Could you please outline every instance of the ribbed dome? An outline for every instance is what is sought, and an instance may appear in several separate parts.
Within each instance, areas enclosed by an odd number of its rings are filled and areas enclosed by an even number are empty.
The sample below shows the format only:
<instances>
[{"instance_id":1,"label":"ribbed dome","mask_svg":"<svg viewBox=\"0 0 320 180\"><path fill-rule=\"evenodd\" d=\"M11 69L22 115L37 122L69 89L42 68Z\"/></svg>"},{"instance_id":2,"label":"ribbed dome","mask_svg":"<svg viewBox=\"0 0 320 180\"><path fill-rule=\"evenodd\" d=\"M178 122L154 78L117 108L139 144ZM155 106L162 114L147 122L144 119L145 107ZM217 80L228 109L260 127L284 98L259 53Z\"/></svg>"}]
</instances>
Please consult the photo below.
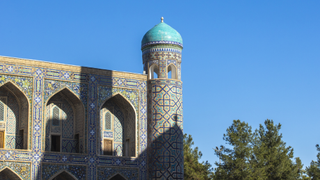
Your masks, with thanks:
<instances>
[{"instance_id":1,"label":"ribbed dome","mask_svg":"<svg viewBox=\"0 0 320 180\"><path fill-rule=\"evenodd\" d=\"M141 43L142 47L149 44L176 44L182 46L183 43L181 35L174 29L170 26L163 22L161 22L155 26L146 33L143 38Z\"/></svg>"}]
</instances>

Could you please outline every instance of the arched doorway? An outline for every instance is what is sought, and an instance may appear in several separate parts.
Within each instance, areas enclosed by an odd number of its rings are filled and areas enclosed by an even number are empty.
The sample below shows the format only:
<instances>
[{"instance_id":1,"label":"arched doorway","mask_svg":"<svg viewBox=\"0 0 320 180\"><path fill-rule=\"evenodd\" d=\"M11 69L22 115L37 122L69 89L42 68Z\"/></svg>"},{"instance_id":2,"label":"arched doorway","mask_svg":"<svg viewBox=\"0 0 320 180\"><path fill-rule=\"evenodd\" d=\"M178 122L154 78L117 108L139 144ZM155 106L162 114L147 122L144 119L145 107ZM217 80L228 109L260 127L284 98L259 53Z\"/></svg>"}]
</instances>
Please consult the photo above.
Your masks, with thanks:
<instances>
[{"instance_id":1,"label":"arched doorway","mask_svg":"<svg viewBox=\"0 0 320 180\"><path fill-rule=\"evenodd\" d=\"M72 93L69 89L65 88L52 96L47 102L46 107L45 117L46 121L45 126L46 127L45 132L46 141L45 146L46 151L60 152L77 153L84 153L84 146L85 134L84 128L85 118L84 107L82 103L79 98Z\"/></svg>"},{"instance_id":2,"label":"arched doorway","mask_svg":"<svg viewBox=\"0 0 320 180\"><path fill-rule=\"evenodd\" d=\"M70 174L65 171L62 172L50 180L76 180L76 178L75 178Z\"/></svg>"},{"instance_id":3,"label":"arched doorway","mask_svg":"<svg viewBox=\"0 0 320 180\"><path fill-rule=\"evenodd\" d=\"M21 178L19 178L19 176L14 173L14 172L7 168L6 168L0 172L0 179L3 180L21 180Z\"/></svg>"},{"instance_id":4,"label":"arched doorway","mask_svg":"<svg viewBox=\"0 0 320 180\"><path fill-rule=\"evenodd\" d=\"M116 175L109 179L112 180L126 180L124 177L119 174Z\"/></svg>"},{"instance_id":5,"label":"arched doorway","mask_svg":"<svg viewBox=\"0 0 320 180\"><path fill-rule=\"evenodd\" d=\"M122 95L118 94L109 99L101 106L100 113L100 120L101 144L100 153L101 155L122 156L133 157L136 153L136 114L134 109L127 99L125 99Z\"/></svg>"},{"instance_id":6,"label":"arched doorway","mask_svg":"<svg viewBox=\"0 0 320 180\"><path fill-rule=\"evenodd\" d=\"M24 93L16 86L12 82L8 82L0 87L0 148L13 149L27 149L28 139L28 129L29 105L28 100Z\"/></svg>"}]
</instances>

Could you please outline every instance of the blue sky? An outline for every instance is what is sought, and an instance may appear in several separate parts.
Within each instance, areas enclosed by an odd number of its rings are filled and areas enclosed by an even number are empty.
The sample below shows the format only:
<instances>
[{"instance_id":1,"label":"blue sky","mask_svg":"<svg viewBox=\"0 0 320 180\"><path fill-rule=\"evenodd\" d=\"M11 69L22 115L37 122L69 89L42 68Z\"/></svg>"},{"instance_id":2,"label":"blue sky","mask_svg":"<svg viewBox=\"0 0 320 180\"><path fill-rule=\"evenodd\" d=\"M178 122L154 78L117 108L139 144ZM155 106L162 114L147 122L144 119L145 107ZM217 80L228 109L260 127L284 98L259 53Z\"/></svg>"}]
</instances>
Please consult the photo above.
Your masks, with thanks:
<instances>
[{"instance_id":1,"label":"blue sky","mask_svg":"<svg viewBox=\"0 0 320 180\"><path fill-rule=\"evenodd\" d=\"M212 147L226 144L221 138L235 118L249 123L255 129L268 118L282 124L281 132L286 143L294 148L294 155L301 158L304 165L309 165L311 160L315 160L317 152L315 146L320 140L320 92L319 80L320 36L320 2L315 0L305 1L292 0L272 1L199 1L165 1L90 1L11 1L0 1L0 55L39 60L129 72L142 73L141 41L144 34L155 25L159 23L162 16L165 22L181 33L184 43L182 62L182 75L184 99L184 132L192 135L196 144L203 153L203 160L207 160L212 164L219 159L214 154Z\"/></svg>"}]
</instances>

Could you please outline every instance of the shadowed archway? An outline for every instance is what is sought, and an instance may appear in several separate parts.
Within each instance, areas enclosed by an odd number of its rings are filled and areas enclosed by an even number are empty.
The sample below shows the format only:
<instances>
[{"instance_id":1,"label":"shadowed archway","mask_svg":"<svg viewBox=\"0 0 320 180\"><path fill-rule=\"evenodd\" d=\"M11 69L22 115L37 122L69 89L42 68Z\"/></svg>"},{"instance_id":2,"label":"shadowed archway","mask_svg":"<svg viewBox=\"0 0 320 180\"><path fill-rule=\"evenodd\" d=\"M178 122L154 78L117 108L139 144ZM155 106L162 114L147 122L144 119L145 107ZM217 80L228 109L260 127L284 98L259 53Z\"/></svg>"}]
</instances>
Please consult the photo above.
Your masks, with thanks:
<instances>
[{"instance_id":1,"label":"shadowed archway","mask_svg":"<svg viewBox=\"0 0 320 180\"><path fill-rule=\"evenodd\" d=\"M55 94L48 100L46 105L45 120L45 141L45 151L63 152L74 153L84 153L85 149L84 147L85 141L85 114L84 106L79 98L66 87Z\"/></svg>"},{"instance_id":2,"label":"shadowed archway","mask_svg":"<svg viewBox=\"0 0 320 180\"><path fill-rule=\"evenodd\" d=\"M136 115L135 110L132 104L125 98L121 94L117 94L107 100L103 104L100 109L100 121L101 143L100 154L103 155L119 156L136 157Z\"/></svg>"},{"instance_id":3,"label":"shadowed archway","mask_svg":"<svg viewBox=\"0 0 320 180\"><path fill-rule=\"evenodd\" d=\"M64 171L60 173L59 174L52 178L49 179L51 180L77 180L74 176L69 173L65 171Z\"/></svg>"},{"instance_id":4,"label":"shadowed archway","mask_svg":"<svg viewBox=\"0 0 320 180\"><path fill-rule=\"evenodd\" d=\"M29 104L28 100L26 96L16 85L9 81L0 87L0 137L1 135L0 142L0 148L13 149L27 149L28 145L28 131L29 125L28 127L29 108Z\"/></svg>"},{"instance_id":5,"label":"shadowed archway","mask_svg":"<svg viewBox=\"0 0 320 180\"><path fill-rule=\"evenodd\" d=\"M3 169L0 173L0 179L3 180L21 180L21 178L12 171L10 169L7 168Z\"/></svg>"},{"instance_id":6,"label":"shadowed archway","mask_svg":"<svg viewBox=\"0 0 320 180\"><path fill-rule=\"evenodd\" d=\"M116 175L109 179L110 180L126 180L124 177L119 174Z\"/></svg>"}]
</instances>

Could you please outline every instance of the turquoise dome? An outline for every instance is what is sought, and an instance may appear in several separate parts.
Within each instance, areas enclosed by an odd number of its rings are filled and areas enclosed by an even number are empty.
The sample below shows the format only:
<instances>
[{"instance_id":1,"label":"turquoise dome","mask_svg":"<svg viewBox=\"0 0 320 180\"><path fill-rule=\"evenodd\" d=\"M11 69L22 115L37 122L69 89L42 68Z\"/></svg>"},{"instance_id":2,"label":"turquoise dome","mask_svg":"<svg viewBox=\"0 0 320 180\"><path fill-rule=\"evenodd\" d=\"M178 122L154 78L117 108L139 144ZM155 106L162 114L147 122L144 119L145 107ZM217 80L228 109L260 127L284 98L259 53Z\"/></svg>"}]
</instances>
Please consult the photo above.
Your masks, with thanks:
<instances>
[{"instance_id":1,"label":"turquoise dome","mask_svg":"<svg viewBox=\"0 0 320 180\"><path fill-rule=\"evenodd\" d=\"M143 38L141 43L142 47L146 45L153 44L174 44L182 46L183 43L181 35L174 29L170 26L163 22L161 22L155 26L146 33Z\"/></svg>"}]
</instances>

